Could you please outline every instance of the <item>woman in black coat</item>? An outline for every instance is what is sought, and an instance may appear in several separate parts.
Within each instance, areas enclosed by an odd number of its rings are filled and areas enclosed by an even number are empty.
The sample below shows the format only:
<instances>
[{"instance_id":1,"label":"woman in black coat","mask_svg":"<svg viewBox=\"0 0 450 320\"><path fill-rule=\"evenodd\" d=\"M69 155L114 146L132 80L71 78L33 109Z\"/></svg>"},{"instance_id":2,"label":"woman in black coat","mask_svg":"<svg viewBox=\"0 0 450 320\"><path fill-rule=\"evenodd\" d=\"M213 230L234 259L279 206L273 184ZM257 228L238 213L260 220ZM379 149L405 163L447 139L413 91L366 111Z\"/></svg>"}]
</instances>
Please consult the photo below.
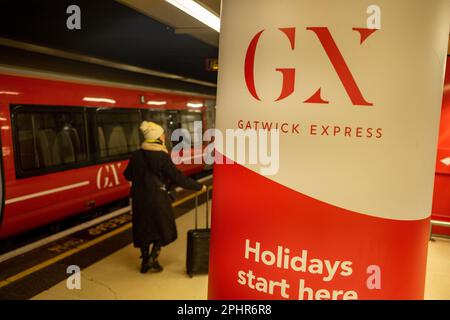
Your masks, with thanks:
<instances>
[{"instance_id":1,"label":"woman in black coat","mask_svg":"<svg viewBox=\"0 0 450 320\"><path fill-rule=\"evenodd\" d=\"M132 183L131 189L133 238L134 246L141 249L141 255L142 261L141 272L146 273L150 267L157 271L162 271L158 258L162 246L166 246L177 239L177 230L170 198L166 189L170 186L177 186L198 191L207 188L194 180L183 175L174 165L164 143L165 139L163 128L152 122L143 121L140 128L146 139L142 145L141 149L134 152L124 173L125 178ZM151 243L153 245L151 254L149 251Z\"/></svg>"}]
</instances>

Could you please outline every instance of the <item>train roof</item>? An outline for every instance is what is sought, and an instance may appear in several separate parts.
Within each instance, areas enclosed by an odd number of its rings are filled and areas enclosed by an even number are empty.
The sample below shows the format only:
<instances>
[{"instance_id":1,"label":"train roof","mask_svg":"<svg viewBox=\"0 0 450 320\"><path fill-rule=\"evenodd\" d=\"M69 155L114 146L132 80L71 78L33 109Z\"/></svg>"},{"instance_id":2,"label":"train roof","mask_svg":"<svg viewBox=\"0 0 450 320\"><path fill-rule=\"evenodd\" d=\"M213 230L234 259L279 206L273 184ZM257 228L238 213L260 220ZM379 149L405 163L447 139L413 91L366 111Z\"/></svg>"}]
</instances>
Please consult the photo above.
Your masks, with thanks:
<instances>
[{"instance_id":1,"label":"train roof","mask_svg":"<svg viewBox=\"0 0 450 320\"><path fill-rule=\"evenodd\" d=\"M51 49L37 45L20 42L9 39L0 38L0 73L4 74L65 81L122 88L188 95L215 99L216 93L216 85L211 83L196 80L120 63L55 49Z\"/></svg>"}]
</instances>

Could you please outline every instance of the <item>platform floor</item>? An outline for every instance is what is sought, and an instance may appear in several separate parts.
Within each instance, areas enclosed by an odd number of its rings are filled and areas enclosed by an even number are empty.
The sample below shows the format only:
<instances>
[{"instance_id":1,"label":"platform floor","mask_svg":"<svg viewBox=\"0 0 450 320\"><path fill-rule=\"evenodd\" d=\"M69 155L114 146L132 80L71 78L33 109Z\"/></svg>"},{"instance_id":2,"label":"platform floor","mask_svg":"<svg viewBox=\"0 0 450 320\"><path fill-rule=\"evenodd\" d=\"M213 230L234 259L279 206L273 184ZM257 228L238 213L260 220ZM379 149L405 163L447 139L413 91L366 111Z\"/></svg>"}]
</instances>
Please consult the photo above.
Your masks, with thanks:
<instances>
[{"instance_id":1,"label":"platform floor","mask_svg":"<svg viewBox=\"0 0 450 320\"><path fill-rule=\"evenodd\" d=\"M139 252L131 245L124 248L83 270L82 271L81 290L68 290L64 281L32 298L38 300L81 299L85 300L98 299L134 299L139 300L144 299L151 300L155 299L162 300L194 300L207 298L207 276L196 276L191 279L185 274L186 231L193 227L194 213L192 211L177 219L179 237L177 241L163 249L160 260L165 269L162 273L149 273L144 275L139 273ZM450 239L436 238L434 242L430 242L427 273L426 292L426 299L441 299L450 300ZM200 213L204 212L204 205L199 208Z\"/></svg>"}]
</instances>

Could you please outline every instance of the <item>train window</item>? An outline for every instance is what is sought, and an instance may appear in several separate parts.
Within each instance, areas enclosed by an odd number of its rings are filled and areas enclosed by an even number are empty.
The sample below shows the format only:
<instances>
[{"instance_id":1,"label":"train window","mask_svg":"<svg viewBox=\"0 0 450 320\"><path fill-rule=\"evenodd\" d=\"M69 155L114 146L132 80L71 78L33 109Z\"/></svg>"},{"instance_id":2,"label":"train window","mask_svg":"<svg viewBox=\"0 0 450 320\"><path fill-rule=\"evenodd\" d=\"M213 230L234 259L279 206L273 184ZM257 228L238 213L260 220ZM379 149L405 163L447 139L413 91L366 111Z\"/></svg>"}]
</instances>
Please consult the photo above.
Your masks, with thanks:
<instances>
[{"instance_id":1,"label":"train window","mask_svg":"<svg viewBox=\"0 0 450 320\"><path fill-rule=\"evenodd\" d=\"M185 144L186 143L193 145L194 143L194 139L195 133L194 128L194 122L201 122L202 124L202 112L200 111L181 111L180 114L180 122L181 128L185 129L189 132L189 136L184 138L183 140ZM199 141L202 141L202 138L200 136Z\"/></svg>"},{"instance_id":2,"label":"train window","mask_svg":"<svg viewBox=\"0 0 450 320\"><path fill-rule=\"evenodd\" d=\"M105 159L128 156L131 153L139 148L142 139L139 130L141 116L139 110L114 110L102 108L98 108L96 114L95 120L96 119L97 146L98 158Z\"/></svg>"},{"instance_id":3,"label":"train window","mask_svg":"<svg viewBox=\"0 0 450 320\"><path fill-rule=\"evenodd\" d=\"M15 144L19 167L20 171L25 173L45 169L63 167L86 162L88 159L85 122L83 110L77 110L62 108L57 109L40 106L17 106L14 111Z\"/></svg>"}]
</instances>

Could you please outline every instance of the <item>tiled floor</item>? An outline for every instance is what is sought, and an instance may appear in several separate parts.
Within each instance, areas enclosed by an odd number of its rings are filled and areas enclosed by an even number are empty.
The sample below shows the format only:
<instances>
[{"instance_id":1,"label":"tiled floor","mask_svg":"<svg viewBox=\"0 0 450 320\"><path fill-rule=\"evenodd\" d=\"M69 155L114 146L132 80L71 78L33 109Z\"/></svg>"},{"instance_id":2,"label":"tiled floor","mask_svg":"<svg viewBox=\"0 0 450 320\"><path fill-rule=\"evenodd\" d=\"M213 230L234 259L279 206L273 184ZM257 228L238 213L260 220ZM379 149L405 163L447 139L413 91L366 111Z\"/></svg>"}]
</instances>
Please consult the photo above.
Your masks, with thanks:
<instances>
[{"instance_id":1,"label":"tiled floor","mask_svg":"<svg viewBox=\"0 0 450 320\"><path fill-rule=\"evenodd\" d=\"M425 297L426 299L441 300L450 300L450 239L439 238L435 238L435 241L429 243L426 284Z\"/></svg>"},{"instance_id":2,"label":"tiled floor","mask_svg":"<svg viewBox=\"0 0 450 320\"><path fill-rule=\"evenodd\" d=\"M187 276L185 272L186 231L193 227L193 211L176 220L180 237L176 242L163 249L160 261L165 268L164 272L157 274L149 274L143 275L139 273L139 252L130 245L101 261L82 271L81 290L68 290L65 281L34 297L34 299L139 299L184 300L207 299L207 276L196 276L192 279ZM426 293L426 299L450 299L450 239L436 238L436 242L430 242L427 276Z\"/></svg>"},{"instance_id":3,"label":"tiled floor","mask_svg":"<svg viewBox=\"0 0 450 320\"><path fill-rule=\"evenodd\" d=\"M185 271L186 247L186 232L194 227L193 211L177 219L179 239L163 249L160 258L160 262L164 267L164 272L155 274L139 274L140 266L139 251L130 245L122 249L82 271L81 290L68 290L65 281L58 284L49 290L38 295L32 299L133 299L186 300L207 299L207 275L188 277ZM203 214L199 214L199 223L203 226ZM204 206L199 207L199 213L204 212Z\"/></svg>"}]
</instances>

